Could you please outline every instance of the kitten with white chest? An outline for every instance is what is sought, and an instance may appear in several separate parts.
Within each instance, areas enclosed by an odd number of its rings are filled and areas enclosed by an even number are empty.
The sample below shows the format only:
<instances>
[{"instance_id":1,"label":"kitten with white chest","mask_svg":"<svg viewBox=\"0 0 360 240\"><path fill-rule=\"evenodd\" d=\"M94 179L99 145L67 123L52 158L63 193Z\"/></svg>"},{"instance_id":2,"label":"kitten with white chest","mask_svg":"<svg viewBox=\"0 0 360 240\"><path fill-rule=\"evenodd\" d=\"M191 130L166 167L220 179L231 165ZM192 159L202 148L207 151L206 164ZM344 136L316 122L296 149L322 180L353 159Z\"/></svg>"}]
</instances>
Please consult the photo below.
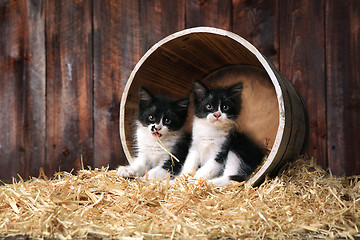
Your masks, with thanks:
<instances>
[{"instance_id":1,"label":"kitten with white chest","mask_svg":"<svg viewBox=\"0 0 360 240\"><path fill-rule=\"evenodd\" d=\"M235 131L235 121L239 114L241 107L240 95L242 90L241 82L227 88L218 88L210 89L199 81L195 81L193 90L194 96L194 113L192 137L192 143L181 173L187 175L195 172L194 177L200 178L200 177L209 179L216 186L221 186L228 185L232 180L241 181L245 181L262 161L264 156L263 151L257 146L245 135Z\"/></svg>"},{"instance_id":2,"label":"kitten with white chest","mask_svg":"<svg viewBox=\"0 0 360 240\"><path fill-rule=\"evenodd\" d=\"M142 86L139 92L140 96L138 118L136 122L137 127L135 135L136 143L136 156L131 164L127 166L120 166L117 170L118 175L122 177L129 177L138 176L143 177L148 170L148 179L160 178L164 177L167 172L180 171L176 161L173 159L174 164L169 164L171 158L167 152L158 144L158 138L163 143L167 150L173 154L183 163L187 154L190 137L182 131L183 127L186 121L189 102L189 98L187 97L178 100L174 100L163 96L155 96L148 90Z\"/></svg>"}]
</instances>

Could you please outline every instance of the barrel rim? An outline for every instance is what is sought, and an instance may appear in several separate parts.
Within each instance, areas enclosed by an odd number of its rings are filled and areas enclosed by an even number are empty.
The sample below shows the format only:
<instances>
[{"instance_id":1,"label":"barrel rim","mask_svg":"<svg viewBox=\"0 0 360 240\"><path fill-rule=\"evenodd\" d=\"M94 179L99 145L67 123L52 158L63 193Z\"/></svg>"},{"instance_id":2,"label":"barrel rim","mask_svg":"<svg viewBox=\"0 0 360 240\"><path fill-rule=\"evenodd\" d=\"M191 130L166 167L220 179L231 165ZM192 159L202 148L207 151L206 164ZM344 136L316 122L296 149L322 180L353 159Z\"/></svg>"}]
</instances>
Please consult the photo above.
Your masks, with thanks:
<instances>
[{"instance_id":1,"label":"barrel rim","mask_svg":"<svg viewBox=\"0 0 360 240\"><path fill-rule=\"evenodd\" d=\"M247 180L246 185L253 185L259 182L263 177L267 170L275 160L282 142L285 129L285 110L283 92L279 82L268 61L253 45L243 38L233 32L213 27L195 27L176 32L164 38L152 46L141 58L136 64L129 77L124 88L120 105L120 123L119 121L121 143L126 157L129 162L131 162L132 158L126 144L125 125L125 106L129 91L135 76L138 71L147 58L159 48L166 43L189 34L196 34L200 33L215 34L230 38L242 45L256 57L268 75L275 89L279 110L279 124L274 142L269 154L259 169Z\"/></svg>"}]
</instances>

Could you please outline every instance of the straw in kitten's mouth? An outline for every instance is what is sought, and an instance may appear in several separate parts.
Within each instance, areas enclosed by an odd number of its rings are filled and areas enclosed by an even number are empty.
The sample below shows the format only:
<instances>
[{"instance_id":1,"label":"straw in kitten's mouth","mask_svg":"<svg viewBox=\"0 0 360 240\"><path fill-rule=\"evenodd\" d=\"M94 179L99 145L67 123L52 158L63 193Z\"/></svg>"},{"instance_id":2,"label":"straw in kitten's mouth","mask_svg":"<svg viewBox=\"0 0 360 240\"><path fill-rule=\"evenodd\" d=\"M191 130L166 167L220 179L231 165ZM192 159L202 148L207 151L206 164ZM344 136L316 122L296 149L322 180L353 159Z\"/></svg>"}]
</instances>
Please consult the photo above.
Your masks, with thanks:
<instances>
[{"instance_id":1,"label":"straw in kitten's mouth","mask_svg":"<svg viewBox=\"0 0 360 240\"><path fill-rule=\"evenodd\" d=\"M162 133L161 135L159 132L155 132L151 134L158 138L162 137Z\"/></svg>"},{"instance_id":2,"label":"straw in kitten's mouth","mask_svg":"<svg viewBox=\"0 0 360 240\"><path fill-rule=\"evenodd\" d=\"M174 159L178 162L180 162L180 160L169 151L166 147L161 141L159 137L157 137L157 139L156 143L164 150L169 154L173 163L174 166L173 158Z\"/></svg>"},{"instance_id":3,"label":"straw in kitten's mouth","mask_svg":"<svg viewBox=\"0 0 360 240\"><path fill-rule=\"evenodd\" d=\"M157 128L153 125L151 129L152 133L152 135L153 135L158 138L159 138L163 135L159 133Z\"/></svg>"}]
</instances>

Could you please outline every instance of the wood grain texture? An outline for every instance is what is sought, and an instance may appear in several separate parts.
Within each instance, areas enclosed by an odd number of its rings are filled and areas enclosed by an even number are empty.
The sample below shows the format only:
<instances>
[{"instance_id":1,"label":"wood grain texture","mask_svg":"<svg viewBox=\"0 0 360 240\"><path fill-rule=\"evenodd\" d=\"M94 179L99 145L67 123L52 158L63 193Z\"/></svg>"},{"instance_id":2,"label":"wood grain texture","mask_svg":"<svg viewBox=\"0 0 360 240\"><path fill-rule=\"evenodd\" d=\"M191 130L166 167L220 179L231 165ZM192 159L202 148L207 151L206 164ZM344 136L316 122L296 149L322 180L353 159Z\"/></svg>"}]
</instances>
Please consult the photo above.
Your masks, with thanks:
<instances>
[{"instance_id":1,"label":"wood grain texture","mask_svg":"<svg viewBox=\"0 0 360 240\"><path fill-rule=\"evenodd\" d=\"M0 48L1 78L0 79L0 99L1 103L0 114L2 120L0 122L0 128L2 132L0 136L0 151L2 162L1 172L3 179L9 179L18 172L22 173L21 162L24 162L24 153L23 130L22 109L23 111L22 102L26 100L23 98L21 88L23 84L22 80L24 63L23 54L23 38L22 33L23 29L21 19L22 11L15 11L18 8L24 11L17 2L6 2L1 5L0 11L1 11L0 27L1 31L0 40L1 43Z\"/></svg>"},{"instance_id":2,"label":"wood grain texture","mask_svg":"<svg viewBox=\"0 0 360 240\"><path fill-rule=\"evenodd\" d=\"M278 21L278 0L269 1L265 0L247 1L249 0L233 0L232 31L244 38L252 44L269 60L273 63L276 68L279 68L279 60Z\"/></svg>"},{"instance_id":3,"label":"wood grain texture","mask_svg":"<svg viewBox=\"0 0 360 240\"><path fill-rule=\"evenodd\" d=\"M30 175L38 175L40 167L44 166L45 154L44 150L45 144L45 73L44 8L43 10L44 1L36 1L23 0L19 1L4 1L0 2L0 86L0 101L1 105L0 110L0 132L0 154L1 164L0 173L1 179L7 179L14 177L18 174L26 178Z\"/></svg>"},{"instance_id":4,"label":"wood grain texture","mask_svg":"<svg viewBox=\"0 0 360 240\"><path fill-rule=\"evenodd\" d=\"M290 80L303 98L308 114L310 128L308 146L304 152L316 158L318 164L326 168L330 167L334 174L360 174L359 129L359 38L359 1L343 0L324 1L240 0L181 0L177 1L159 0L50 0L0 0L0 179L9 179L18 173L24 177L38 175L39 168L43 166L50 177L58 169L69 170L80 167L80 155L84 154L85 165L114 167L126 163L119 140L119 104L126 81L138 60L151 46L170 34L183 29L198 26L212 26L233 31L250 42ZM170 90L179 96L187 93L193 78L202 78L211 63L215 69L222 61L231 61L232 52L242 51L230 43L193 36L185 41L195 41L184 55L173 44L166 45L154 59L166 66L172 61L181 61L183 67L172 70L152 66L140 75L155 87L163 85L163 79L170 79L180 91ZM212 51L197 48L196 41L214 46ZM224 58L213 54L219 46L227 51ZM207 64L197 59L212 58ZM190 83L182 80L191 78Z\"/></svg>"},{"instance_id":5,"label":"wood grain texture","mask_svg":"<svg viewBox=\"0 0 360 240\"><path fill-rule=\"evenodd\" d=\"M80 162L81 155L83 155L84 165L93 165L93 114L92 51L92 6L91 1L82 1L59 0L46 2L46 43L47 73L47 163L46 168L48 175L59 169L69 171L73 169L79 169L81 165Z\"/></svg>"},{"instance_id":6,"label":"wood grain texture","mask_svg":"<svg viewBox=\"0 0 360 240\"><path fill-rule=\"evenodd\" d=\"M346 175L360 174L360 154L359 150L360 142L360 127L359 123L360 117L360 74L359 70L360 62L360 46L359 42L360 36L360 1L344 1L336 0L326 2L326 45L327 75L328 79L327 83L327 122L328 144L327 148L329 164L329 167L334 174L339 175Z\"/></svg>"},{"instance_id":7,"label":"wood grain texture","mask_svg":"<svg viewBox=\"0 0 360 240\"><path fill-rule=\"evenodd\" d=\"M292 83L303 98L305 107L308 113L309 129L309 135L307 147L305 151L309 156L313 156L319 164L326 168L327 167L326 144L326 103L325 98L326 94L325 89L325 64L324 60L325 56L324 47L324 1L315 1L307 0L299 2L295 1L279 1L279 26L280 70Z\"/></svg>"},{"instance_id":8,"label":"wood grain texture","mask_svg":"<svg viewBox=\"0 0 360 240\"><path fill-rule=\"evenodd\" d=\"M182 30L185 26L185 0L174 1L162 0L154 0L150 1L140 1L139 7L140 17L140 30L139 34L140 40L140 46L137 48L142 52L139 58L142 56L155 44L165 37L175 32ZM146 86L152 86L153 94L164 94L159 91L158 84L164 85L169 77L173 77L175 75L166 71L167 74L163 74L163 69L152 69L151 74L148 74L143 78L147 78L147 84L146 81L140 82ZM135 124L138 101L136 101L133 105L127 108L127 112L131 111L127 123L127 139L131 139L134 144L134 138ZM140 85L132 85L133 90L129 97L137 100ZM171 61L173 55L167 55L164 50L162 55L165 62Z\"/></svg>"},{"instance_id":9,"label":"wood grain texture","mask_svg":"<svg viewBox=\"0 0 360 240\"><path fill-rule=\"evenodd\" d=\"M169 35L173 33L181 30L185 28L185 0L170 1L168 0L153 0L149 1L140 1L140 21L141 47L142 55L152 46L159 41Z\"/></svg>"},{"instance_id":10,"label":"wood grain texture","mask_svg":"<svg viewBox=\"0 0 360 240\"><path fill-rule=\"evenodd\" d=\"M40 167L45 168L46 122L46 76L45 43L45 1L30 0L32 1L26 1L27 18L24 18L26 24L24 29L25 53L24 57L26 61L25 70L26 74L23 80L25 83L25 96L26 100L25 104L24 121L24 134L26 170L23 176L38 176Z\"/></svg>"},{"instance_id":11,"label":"wood grain texture","mask_svg":"<svg viewBox=\"0 0 360 240\"><path fill-rule=\"evenodd\" d=\"M128 0L124 1L94 1L94 163L95 167L99 167L108 165L112 168L127 164L120 142L119 127L119 111L120 101L124 86L134 66L141 56L140 49L140 22L138 1Z\"/></svg>"},{"instance_id":12,"label":"wood grain texture","mask_svg":"<svg viewBox=\"0 0 360 240\"><path fill-rule=\"evenodd\" d=\"M232 0L186 0L186 28L201 26L214 27L220 28L226 30L231 30L232 10L231 12L232 6Z\"/></svg>"}]
</instances>

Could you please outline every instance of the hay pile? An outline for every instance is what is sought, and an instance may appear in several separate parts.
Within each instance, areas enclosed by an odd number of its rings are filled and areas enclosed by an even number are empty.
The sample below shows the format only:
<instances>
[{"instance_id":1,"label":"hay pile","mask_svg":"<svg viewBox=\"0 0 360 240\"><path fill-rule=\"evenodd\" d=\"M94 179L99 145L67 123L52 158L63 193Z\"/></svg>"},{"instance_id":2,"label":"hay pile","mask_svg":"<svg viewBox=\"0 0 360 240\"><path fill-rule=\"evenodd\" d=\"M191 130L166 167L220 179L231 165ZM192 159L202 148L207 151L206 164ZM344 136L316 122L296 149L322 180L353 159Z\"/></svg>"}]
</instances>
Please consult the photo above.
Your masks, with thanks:
<instances>
[{"instance_id":1,"label":"hay pile","mask_svg":"<svg viewBox=\"0 0 360 240\"><path fill-rule=\"evenodd\" d=\"M351 239L359 233L360 221L360 181L358 177L346 178L335 178L308 160L298 160L288 167L279 177L267 181L258 188L244 187L237 184L222 188L216 188L202 180L195 181L183 180L171 185L157 182L148 184L134 180L128 180L117 177L116 172L105 169L81 170L75 175L67 173L60 173L53 179L49 180L43 175L25 182L21 181L0 187L0 235L23 234L33 237L47 237L63 239L94 237L98 238L141 239L203 239L207 238L218 239L247 238L307 238L311 237L324 238L341 237Z\"/></svg>"}]
</instances>

